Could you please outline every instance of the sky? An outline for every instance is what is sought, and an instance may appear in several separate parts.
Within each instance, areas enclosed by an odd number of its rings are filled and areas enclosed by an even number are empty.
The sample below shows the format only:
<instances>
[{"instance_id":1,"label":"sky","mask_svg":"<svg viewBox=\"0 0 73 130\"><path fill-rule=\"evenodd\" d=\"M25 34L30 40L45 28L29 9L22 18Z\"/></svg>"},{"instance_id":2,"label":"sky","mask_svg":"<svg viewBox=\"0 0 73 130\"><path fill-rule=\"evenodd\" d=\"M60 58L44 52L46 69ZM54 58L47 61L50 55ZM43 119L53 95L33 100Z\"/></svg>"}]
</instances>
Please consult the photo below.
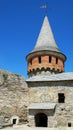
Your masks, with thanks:
<instances>
[{"instance_id":1,"label":"sky","mask_svg":"<svg viewBox=\"0 0 73 130\"><path fill-rule=\"evenodd\" d=\"M28 53L32 51L35 45L41 28L45 14L45 10L40 8L40 6L44 5L46 2L48 6L47 13L52 30L53 31L56 42L60 50L67 56L67 60L65 64L65 71L68 72L73 72L73 0L0 0L0 69L1 69L12 72L16 74L18 74L22 75L27 78L27 66L26 55L28 55Z\"/></svg>"}]
</instances>

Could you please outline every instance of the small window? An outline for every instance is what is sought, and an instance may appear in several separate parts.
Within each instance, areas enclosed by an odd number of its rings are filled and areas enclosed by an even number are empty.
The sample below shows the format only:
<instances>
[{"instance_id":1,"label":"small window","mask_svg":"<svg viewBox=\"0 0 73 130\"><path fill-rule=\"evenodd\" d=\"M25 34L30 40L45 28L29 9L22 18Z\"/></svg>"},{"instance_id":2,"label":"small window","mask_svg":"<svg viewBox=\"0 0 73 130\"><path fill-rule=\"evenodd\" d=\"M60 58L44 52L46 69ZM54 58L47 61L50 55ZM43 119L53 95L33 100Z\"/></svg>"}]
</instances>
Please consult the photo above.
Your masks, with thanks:
<instances>
[{"instance_id":1,"label":"small window","mask_svg":"<svg viewBox=\"0 0 73 130\"><path fill-rule=\"evenodd\" d=\"M39 55L38 60L38 62L41 63L41 57Z\"/></svg>"},{"instance_id":2,"label":"small window","mask_svg":"<svg viewBox=\"0 0 73 130\"><path fill-rule=\"evenodd\" d=\"M19 122L19 117L17 116L12 116L10 119L10 123L12 124L16 124L16 126Z\"/></svg>"},{"instance_id":3,"label":"small window","mask_svg":"<svg viewBox=\"0 0 73 130\"><path fill-rule=\"evenodd\" d=\"M49 57L49 62L50 64L52 59L50 55Z\"/></svg>"},{"instance_id":4,"label":"small window","mask_svg":"<svg viewBox=\"0 0 73 130\"><path fill-rule=\"evenodd\" d=\"M64 66L64 61L63 63L63 68Z\"/></svg>"},{"instance_id":5,"label":"small window","mask_svg":"<svg viewBox=\"0 0 73 130\"><path fill-rule=\"evenodd\" d=\"M13 124L16 124L16 119L13 119Z\"/></svg>"},{"instance_id":6,"label":"small window","mask_svg":"<svg viewBox=\"0 0 73 130\"><path fill-rule=\"evenodd\" d=\"M58 58L56 58L56 64L58 64Z\"/></svg>"},{"instance_id":7,"label":"small window","mask_svg":"<svg viewBox=\"0 0 73 130\"><path fill-rule=\"evenodd\" d=\"M31 58L30 63L32 66L32 60Z\"/></svg>"},{"instance_id":8,"label":"small window","mask_svg":"<svg viewBox=\"0 0 73 130\"><path fill-rule=\"evenodd\" d=\"M64 93L59 93L58 96L58 102L60 103L64 103L65 102L65 98Z\"/></svg>"},{"instance_id":9,"label":"small window","mask_svg":"<svg viewBox=\"0 0 73 130\"><path fill-rule=\"evenodd\" d=\"M68 126L69 127L71 127L71 123L69 121Z\"/></svg>"}]
</instances>

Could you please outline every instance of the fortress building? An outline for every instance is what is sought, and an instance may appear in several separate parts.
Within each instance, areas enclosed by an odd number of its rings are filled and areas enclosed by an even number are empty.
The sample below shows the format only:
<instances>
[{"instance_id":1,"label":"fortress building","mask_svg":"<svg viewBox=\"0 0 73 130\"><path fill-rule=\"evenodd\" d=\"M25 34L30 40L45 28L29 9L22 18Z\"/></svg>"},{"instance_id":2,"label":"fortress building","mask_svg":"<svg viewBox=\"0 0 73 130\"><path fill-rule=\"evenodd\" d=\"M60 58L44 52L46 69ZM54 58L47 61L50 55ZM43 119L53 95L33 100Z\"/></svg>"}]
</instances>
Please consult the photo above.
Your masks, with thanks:
<instances>
[{"instance_id":1,"label":"fortress building","mask_svg":"<svg viewBox=\"0 0 73 130\"><path fill-rule=\"evenodd\" d=\"M73 73L65 73L64 70L64 64L66 60L66 56L60 51L56 43L49 21L47 16L45 16L37 41L34 48L26 57L28 65L27 74L28 72L28 78L26 81L22 76L10 73L0 70L0 124L7 124L5 123L14 124L27 124L31 127L53 127L66 126L70 127L73 126Z\"/></svg>"},{"instance_id":2,"label":"fortress building","mask_svg":"<svg viewBox=\"0 0 73 130\"><path fill-rule=\"evenodd\" d=\"M47 16L45 16L41 30L35 46L33 50L27 55L28 69L28 75L29 77L27 81L26 81L28 85L29 91L29 99L28 114L29 124L30 126L47 127L67 126L73 126L73 105L72 101L73 97L73 80L72 82L73 77L73 73L65 73L64 70L64 62L66 61L66 57L59 49L56 43L50 26L49 21Z\"/></svg>"}]
</instances>

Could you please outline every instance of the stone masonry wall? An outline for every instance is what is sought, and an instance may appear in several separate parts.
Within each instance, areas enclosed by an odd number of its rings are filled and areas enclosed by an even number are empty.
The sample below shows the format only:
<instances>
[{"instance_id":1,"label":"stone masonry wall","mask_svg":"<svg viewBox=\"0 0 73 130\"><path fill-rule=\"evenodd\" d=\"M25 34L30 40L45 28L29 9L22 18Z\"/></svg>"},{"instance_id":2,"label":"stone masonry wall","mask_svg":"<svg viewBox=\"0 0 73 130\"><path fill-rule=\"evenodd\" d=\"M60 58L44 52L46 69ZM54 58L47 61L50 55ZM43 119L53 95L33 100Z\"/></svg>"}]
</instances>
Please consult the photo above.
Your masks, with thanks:
<instances>
[{"instance_id":1,"label":"stone masonry wall","mask_svg":"<svg viewBox=\"0 0 73 130\"><path fill-rule=\"evenodd\" d=\"M1 70L0 71L0 124L6 123L10 123L10 121L13 117L13 116L17 118L18 116L19 118L19 123L27 123L28 119L28 115L30 117L29 122L31 122L31 126L34 125L35 127L34 120L34 114L33 116L34 111L32 111L32 115L29 115L27 107L32 103L55 103L56 105L56 107L53 115L48 116L48 127L49 127L68 126L68 122L69 124L70 122L73 127L73 81L61 81L53 82L55 81L49 82L29 82L31 83L27 82L27 84L25 80L22 76L15 74L11 73ZM64 93L65 97L65 103L58 103L58 93ZM47 113L48 111L47 112L43 111L43 112ZM36 111L39 112L39 111L40 110Z\"/></svg>"},{"instance_id":2,"label":"stone masonry wall","mask_svg":"<svg viewBox=\"0 0 73 130\"><path fill-rule=\"evenodd\" d=\"M68 126L68 122L69 124L70 122L73 127L73 81L58 81L56 82L42 82L28 83L29 87L29 104L34 103L56 103L56 107L55 112L53 116L49 116L48 118L48 122L50 123L48 123L50 127L66 126ZM65 103L58 103L58 93L64 93L65 97Z\"/></svg>"},{"instance_id":3,"label":"stone masonry wall","mask_svg":"<svg viewBox=\"0 0 73 130\"><path fill-rule=\"evenodd\" d=\"M28 88L24 78L22 76L11 73L1 70L0 71L0 124L6 123L10 123L10 121L11 117L16 116L20 117L19 118L19 122L24 122L24 124L27 120L27 114L28 98Z\"/></svg>"}]
</instances>

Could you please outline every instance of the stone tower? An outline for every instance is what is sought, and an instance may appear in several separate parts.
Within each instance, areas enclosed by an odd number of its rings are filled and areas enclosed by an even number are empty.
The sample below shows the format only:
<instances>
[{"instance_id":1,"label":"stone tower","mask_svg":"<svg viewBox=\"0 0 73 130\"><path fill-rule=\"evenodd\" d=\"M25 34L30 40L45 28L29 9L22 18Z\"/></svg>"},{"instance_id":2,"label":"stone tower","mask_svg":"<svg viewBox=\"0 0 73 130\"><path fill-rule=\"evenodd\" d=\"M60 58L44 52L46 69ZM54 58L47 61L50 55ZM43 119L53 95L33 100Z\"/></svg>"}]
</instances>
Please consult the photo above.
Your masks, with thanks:
<instances>
[{"instance_id":1,"label":"stone tower","mask_svg":"<svg viewBox=\"0 0 73 130\"><path fill-rule=\"evenodd\" d=\"M28 63L28 75L29 77L37 75L43 75L43 74L47 75L59 73L64 72L64 63L66 59L66 56L61 52L60 51L56 43L53 35L52 30L50 26L49 21L47 16L45 16L40 32L40 33L35 46L32 52L28 54L26 58Z\"/></svg>"},{"instance_id":2,"label":"stone tower","mask_svg":"<svg viewBox=\"0 0 73 130\"><path fill-rule=\"evenodd\" d=\"M29 78L26 81L28 85L29 92L28 93L29 97L28 106L28 122L29 126L34 127L57 127L64 126L73 127L73 73L68 73L64 72L64 63L66 59L66 57L59 49L56 43L50 26L49 21L47 16L45 16L41 30L35 46L31 53L28 54L26 58L27 58L28 66L28 74Z\"/></svg>"}]
</instances>

